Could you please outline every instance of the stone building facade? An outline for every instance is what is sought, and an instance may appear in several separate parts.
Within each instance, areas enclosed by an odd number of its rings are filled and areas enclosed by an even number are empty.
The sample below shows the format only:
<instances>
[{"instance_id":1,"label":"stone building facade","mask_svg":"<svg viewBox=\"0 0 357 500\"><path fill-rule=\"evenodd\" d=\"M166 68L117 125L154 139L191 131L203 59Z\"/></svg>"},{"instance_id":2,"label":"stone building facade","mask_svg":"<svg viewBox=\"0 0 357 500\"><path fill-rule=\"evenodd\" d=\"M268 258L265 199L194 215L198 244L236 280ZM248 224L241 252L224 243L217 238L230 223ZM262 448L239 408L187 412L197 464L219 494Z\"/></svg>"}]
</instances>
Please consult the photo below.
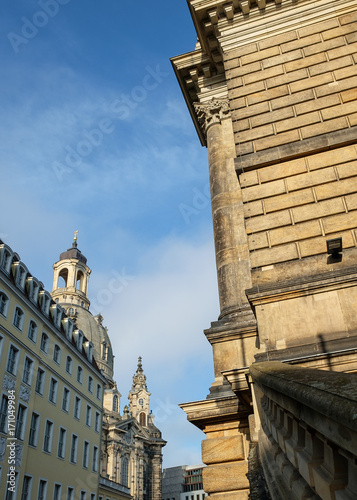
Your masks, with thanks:
<instances>
[{"instance_id":1,"label":"stone building facade","mask_svg":"<svg viewBox=\"0 0 357 500\"><path fill-rule=\"evenodd\" d=\"M150 410L150 395L147 386L141 358L139 358L136 372L133 377L133 384L129 394L129 405L125 405L123 413L120 412L120 401L121 395L113 378L114 368L114 356L108 330L103 324L103 317L99 314L94 317L90 311L90 302L87 295L89 278L91 271L87 264L87 259L78 248L76 234L72 247L60 255L59 261L54 264L54 277L52 297L65 311L79 329L84 332L93 345L93 355L106 381L103 400L104 415L102 424L101 463L100 469L102 489L99 494L106 499L111 486L113 496L120 485L122 490L116 493L123 495L117 498L132 498L136 500L161 500L162 462L162 449L165 444L160 431L154 424L154 417Z\"/></svg>"},{"instance_id":2,"label":"stone building facade","mask_svg":"<svg viewBox=\"0 0 357 500\"><path fill-rule=\"evenodd\" d=\"M197 34L195 51L172 58L172 64L202 145L207 147L220 308L220 316L204 333L212 346L215 377L207 399L182 405L190 420L205 432L207 438L202 445L202 459L208 466L204 471L204 487L212 499L233 500L247 498L249 493L248 456L255 429L252 395L248 374L250 365L256 361L278 360L310 368L352 373L357 371L355 353L357 325L356 307L357 303L356 271L357 243L357 12L355 1L267 0L187 0Z\"/></svg>"}]
</instances>

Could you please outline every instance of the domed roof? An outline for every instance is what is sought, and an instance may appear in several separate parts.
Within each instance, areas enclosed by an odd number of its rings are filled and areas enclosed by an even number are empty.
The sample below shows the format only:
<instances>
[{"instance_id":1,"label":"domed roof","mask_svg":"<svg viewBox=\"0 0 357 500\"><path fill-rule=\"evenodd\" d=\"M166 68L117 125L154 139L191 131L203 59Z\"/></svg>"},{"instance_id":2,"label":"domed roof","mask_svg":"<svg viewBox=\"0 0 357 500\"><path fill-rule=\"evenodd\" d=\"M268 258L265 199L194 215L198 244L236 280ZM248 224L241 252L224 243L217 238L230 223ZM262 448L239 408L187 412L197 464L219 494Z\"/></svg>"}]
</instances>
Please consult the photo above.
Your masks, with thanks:
<instances>
[{"instance_id":1,"label":"domed roof","mask_svg":"<svg viewBox=\"0 0 357 500\"><path fill-rule=\"evenodd\" d=\"M107 328L103 326L103 318L99 313L97 316L93 316L90 311L81 307L76 308L75 320L77 327L82 330L87 339L93 343L94 349L94 356L99 367L99 368L103 370L105 375L112 379L113 377L113 372L114 358L110 339Z\"/></svg>"},{"instance_id":2,"label":"domed roof","mask_svg":"<svg viewBox=\"0 0 357 500\"><path fill-rule=\"evenodd\" d=\"M87 263L87 259L81 252L77 247L77 243L78 242L74 241L71 248L66 251L61 253L59 259L60 261L70 259L76 259L85 264Z\"/></svg>"}]
</instances>

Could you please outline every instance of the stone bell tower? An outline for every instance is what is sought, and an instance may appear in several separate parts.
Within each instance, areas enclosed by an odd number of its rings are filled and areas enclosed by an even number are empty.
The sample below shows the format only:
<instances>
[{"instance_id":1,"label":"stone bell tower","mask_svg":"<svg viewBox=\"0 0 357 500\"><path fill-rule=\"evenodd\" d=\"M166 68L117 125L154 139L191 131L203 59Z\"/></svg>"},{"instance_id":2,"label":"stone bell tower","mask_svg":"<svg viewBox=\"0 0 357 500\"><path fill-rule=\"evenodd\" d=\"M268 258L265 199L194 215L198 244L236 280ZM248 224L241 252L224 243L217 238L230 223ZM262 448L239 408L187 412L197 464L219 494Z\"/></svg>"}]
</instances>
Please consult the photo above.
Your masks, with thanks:
<instances>
[{"instance_id":1,"label":"stone bell tower","mask_svg":"<svg viewBox=\"0 0 357 500\"><path fill-rule=\"evenodd\" d=\"M89 310L90 302L87 296L89 278L91 270L87 265L87 259L77 247L77 235L78 231L75 231L74 238L71 248L60 254L59 261L53 265L54 273L53 289L51 294L54 300L62 304L80 306Z\"/></svg>"},{"instance_id":2,"label":"stone bell tower","mask_svg":"<svg viewBox=\"0 0 357 500\"><path fill-rule=\"evenodd\" d=\"M77 241L77 237L78 231L75 231L72 246L66 251L61 253L58 261L53 265L54 275L53 288L51 294L52 298L65 309L67 315L75 322L76 328L80 330L85 334L86 338L92 342L94 347L94 356L99 367L107 378L109 384L112 386L113 382L114 357L110 338L107 329L103 324L103 318L101 314L93 316L90 310L90 301L87 294L88 290L89 277L91 273L91 269L87 265L87 259L78 248ZM117 399L109 404L114 408L118 407ZM111 395L119 398L121 394L117 391Z\"/></svg>"},{"instance_id":3,"label":"stone bell tower","mask_svg":"<svg viewBox=\"0 0 357 500\"><path fill-rule=\"evenodd\" d=\"M147 389L146 381L146 377L143 371L142 364L142 359L140 356L138 359L138 364L136 372L133 377L133 384L128 396L129 402L129 409L131 414L142 426L147 427L150 413L150 393Z\"/></svg>"}]
</instances>

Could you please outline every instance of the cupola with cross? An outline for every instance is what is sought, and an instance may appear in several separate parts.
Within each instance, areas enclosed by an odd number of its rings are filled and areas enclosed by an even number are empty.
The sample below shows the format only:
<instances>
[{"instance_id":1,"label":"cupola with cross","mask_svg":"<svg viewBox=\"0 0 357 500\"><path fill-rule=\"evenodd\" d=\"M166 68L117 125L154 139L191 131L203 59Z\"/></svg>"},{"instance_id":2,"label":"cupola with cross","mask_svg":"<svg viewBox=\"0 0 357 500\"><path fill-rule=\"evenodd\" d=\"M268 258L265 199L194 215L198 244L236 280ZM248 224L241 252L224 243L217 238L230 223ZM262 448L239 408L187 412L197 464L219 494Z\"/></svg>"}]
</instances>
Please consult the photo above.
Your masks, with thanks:
<instances>
[{"instance_id":1,"label":"cupola with cross","mask_svg":"<svg viewBox=\"0 0 357 500\"><path fill-rule=\"evenodd\" d=\"M61 253L58 261L53 265L54 273L53 289L51 293L53 300L63 307L66 313L74 322L77 329L81 330L88 340L92 342L94 347L94 356L99 367L111 383L112 383L114 359L111 343L107 329L103 324L103 318L101 314L93 316L90 310L90 302L87 295L89 278L91 270L87 265L87 259L78 248L77 241L77 237L78 231L75 231L72 246L66 251ZM115 401L113 401L113 408L117 407Z\"/></svg>"},{"instance_id":2,"label":"cupola with cross","mask_svg":"<svg viewBox=\"0 0 357 500\"><path fill-rule=\"evenodd\" d=\"M78 231L75 231L72 247L65 252L61 253L59 260L53 265L54 273L53 289L51 295L54 300L61 303L72 304L89 310L90 302L87 296L89 278L91 270L87 265L87 259L77 247L77 237Z\"/></svg>"},{"instance_id":3,"label":"cupola with cross","mask_svg":"<svg viewBox=\"0 0 357 500\"><path fill-rule=\"evenodd\" d=\"M129 402L129 409L132 416L143 426L147 426L149 418L150 410L150 393L147 389L146 381L146 377L143 371L142 364L142 359L140 356L138 359L138 363L136 372L133 377L133 384L128 396Z\"/></svg>"}]
</instances>

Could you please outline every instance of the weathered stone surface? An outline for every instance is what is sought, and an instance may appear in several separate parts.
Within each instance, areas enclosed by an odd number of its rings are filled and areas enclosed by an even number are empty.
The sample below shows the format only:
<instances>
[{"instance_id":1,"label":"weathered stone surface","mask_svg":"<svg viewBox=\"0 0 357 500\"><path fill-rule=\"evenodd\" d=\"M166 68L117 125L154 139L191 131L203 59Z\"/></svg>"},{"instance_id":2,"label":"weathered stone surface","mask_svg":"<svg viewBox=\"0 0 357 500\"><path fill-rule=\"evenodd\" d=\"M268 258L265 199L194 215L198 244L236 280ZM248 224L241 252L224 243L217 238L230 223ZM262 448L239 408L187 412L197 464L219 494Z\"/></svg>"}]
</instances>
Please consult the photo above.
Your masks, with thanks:
<instances>
[{"instance_id":1,"label":"weathered stone surface","mask_svg":"<svg viewBox=\"0 0 357 500\"><path fill-rule=\"evenodd\" d=\"M243 437L240 433L240 435L228 437L224 437L206 440L202 442L202 458L205 464L216 464L240 460L244 460L244 450Z\"/></svg>"},{"instance_id":2,"label":"weathered stone surface","mask_svg":"<svg viewBox=\"0 0 357 500\"><path fill-rule=\"evenodd\" d=\"M244 490L249 488L249 483L247 475L248 473L248 461L240 461L237 462L219 465L213 465L203 469L203 479L205 491L210 494L214 493L227 492L238 490Z\"/></svg>"}]
</instances>

